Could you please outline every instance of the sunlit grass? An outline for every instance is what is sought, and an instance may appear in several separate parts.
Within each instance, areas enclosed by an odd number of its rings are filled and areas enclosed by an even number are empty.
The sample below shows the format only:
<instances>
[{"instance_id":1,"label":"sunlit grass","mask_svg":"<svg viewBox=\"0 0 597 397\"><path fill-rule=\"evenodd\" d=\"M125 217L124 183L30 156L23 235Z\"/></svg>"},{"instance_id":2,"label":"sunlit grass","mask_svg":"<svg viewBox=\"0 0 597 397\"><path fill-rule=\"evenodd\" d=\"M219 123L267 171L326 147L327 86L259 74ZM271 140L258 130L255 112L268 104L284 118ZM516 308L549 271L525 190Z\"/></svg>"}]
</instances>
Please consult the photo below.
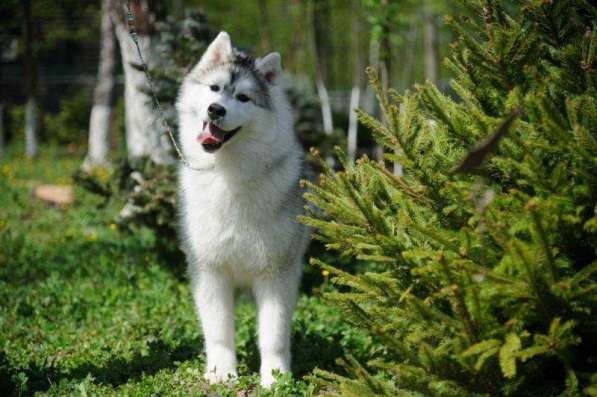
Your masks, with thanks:
<instances>
[{"instance_id":1,"label":"sunlit grass","mask_svg":"<svg viewBox=\"0 0 597 397\"><path fill-rule=\"evenodd\" d=\"M191 298L189 283L179 263L171 263L156 251L152 233L144 229L132 234L118 230L113 220L121 204L116 202L103 206L100 198L75 187L75 202L67 208L53 207L32 197L32 190L38 183L71 184L70 176L82 162L82 153L45 148L37 159L32 160L13 151L0 161L0 344L0 395L237 395L238 391L285 396L316 394L315 386L300 378L317 367L336 368L335 358L347 354L367 356L372 342L343 322L341 314L322 302L319 297L301 296L294 322L293 340L295 380L288 378L268 394L260 390L256 373L259 367L255 333L255 310L250 298L241 294L237 311L237 338L240 378L235 385L208 386L201 379L203 368L202 341Z\"/></svg>"}]
</instances>

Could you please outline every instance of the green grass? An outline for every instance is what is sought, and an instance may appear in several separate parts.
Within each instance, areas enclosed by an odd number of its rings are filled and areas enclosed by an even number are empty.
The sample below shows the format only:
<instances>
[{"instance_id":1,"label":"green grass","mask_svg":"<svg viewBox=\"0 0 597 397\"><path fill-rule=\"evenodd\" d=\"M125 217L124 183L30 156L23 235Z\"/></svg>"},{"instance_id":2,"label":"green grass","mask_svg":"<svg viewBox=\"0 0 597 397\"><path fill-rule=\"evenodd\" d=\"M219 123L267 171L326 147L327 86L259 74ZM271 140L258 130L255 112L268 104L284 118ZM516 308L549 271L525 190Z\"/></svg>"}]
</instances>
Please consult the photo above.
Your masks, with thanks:
<instances>
[{"instance_id":1,"label":"green grass","mask_svg":"<svg viewBox=\"0 0 597 397\"><path fill-rule=\"evenodd\" d=\"M318 395L317 387L305 378L314 368L336 369L335 358L348 354L367 358L373 348L370 340L343 322L341 314L314 295L300 297L293 327L293 364L294 378L286 377L271 391L260 390L256 373L259 363L255 334L255 311L251 300L241 294L237 308L237 350L241 376L236 384L209 386L201 380L204 362L201 336L182 264L160 254L155 247L156 236L146 229L132 234L118 230L112 222L121 204L116 202L103 206L99 198L75 187L75 203L64 209L50 206L33 198L30 192L37 183L70 183L70 176L81 163L81 154L64 152L49 148L37 160L30 160L11 152L0 163L0 325L0 395L226 395L235 396L244 391L254 395Z\"/></svg>"}]
</instances>

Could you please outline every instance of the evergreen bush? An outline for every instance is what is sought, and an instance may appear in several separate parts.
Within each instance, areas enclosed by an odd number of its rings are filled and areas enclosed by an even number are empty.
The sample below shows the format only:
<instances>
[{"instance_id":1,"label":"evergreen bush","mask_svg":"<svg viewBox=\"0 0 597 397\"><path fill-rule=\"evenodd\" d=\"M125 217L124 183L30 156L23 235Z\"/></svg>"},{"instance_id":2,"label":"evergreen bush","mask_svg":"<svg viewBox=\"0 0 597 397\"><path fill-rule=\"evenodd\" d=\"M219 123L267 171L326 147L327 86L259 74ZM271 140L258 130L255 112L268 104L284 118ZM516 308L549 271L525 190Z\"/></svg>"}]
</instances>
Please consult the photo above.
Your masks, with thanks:
<instances>
[{"instance_id":1,"label":"evergreen bush","mask_svg":"<svg viewBox=\"0 0 597 397\"><path fill-rule=\"evenodd\" d=\"M85 89L80 89L71 95L61 99L59 112L53 113L45 113L43 119L43 134L46 141L60 145L79 144L85 141L89 125L89 117L91 105L91 101L88 93Z\"/></svg>"},{"instance_id":2,"label":"evergreen bush","mask_svg":"<svg viewBox=\"0 0 597 397\"><path fill-rule=\"evenodd\" d=\"M324 394L348 396L382 395L429 396L556 396L597 395L597 97L597 7L585 0L523 0L515 3L497 0L463 0L472 17L448 21L458 34L447 63L455 75L452 86L459 100L447 97L430 84L415 87L414 93L381 92L376 76L369 70L383 113L384 123L359 111L360 121L373 130L376 140L385 147L387 161L402 164L403 176L393 175L384 164L363 157L354 165L345 163L343 172L326 169L317 183L309 183L308 199L317 207L301 220L315 229L315 234L328 248L365 266L366 271L341 270L315 258L311 262L330 272L338 288L326 297L345 311L347 320L374 337L383 348L374 359L363 363L349 356L341 360L347 375L316 371L314 379L324 386Z\"/></svg>"}]
</instances>

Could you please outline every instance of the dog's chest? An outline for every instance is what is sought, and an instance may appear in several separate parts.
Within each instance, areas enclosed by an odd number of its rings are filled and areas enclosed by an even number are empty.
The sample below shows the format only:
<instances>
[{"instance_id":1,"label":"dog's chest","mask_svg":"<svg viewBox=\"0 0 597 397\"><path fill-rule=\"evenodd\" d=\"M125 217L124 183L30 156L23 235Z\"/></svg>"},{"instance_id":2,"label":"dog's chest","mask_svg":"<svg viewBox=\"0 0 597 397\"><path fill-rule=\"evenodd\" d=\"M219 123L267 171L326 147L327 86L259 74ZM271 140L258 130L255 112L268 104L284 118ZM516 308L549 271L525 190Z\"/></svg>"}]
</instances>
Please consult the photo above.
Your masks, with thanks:
<instances>
[{"instance_id":1,"label":"dog's chest","mask_svg":"<svg viewBox=\"0 0 597 397\"><path fill-rule=\"evenodd\" d=\"M184 220L187 237L196 257L201 264L209 266L225 266L245 267L249 270L266 266L273 261L279 261L284 254L285 246L282 242L290 240L293 230L293 220L276 215L276 210L284 193L280 191L272 181L255 181L236 184L227 183L223 178L205 177L194 181L182 179L185 205Z\"/></svg>"}]
</instances>

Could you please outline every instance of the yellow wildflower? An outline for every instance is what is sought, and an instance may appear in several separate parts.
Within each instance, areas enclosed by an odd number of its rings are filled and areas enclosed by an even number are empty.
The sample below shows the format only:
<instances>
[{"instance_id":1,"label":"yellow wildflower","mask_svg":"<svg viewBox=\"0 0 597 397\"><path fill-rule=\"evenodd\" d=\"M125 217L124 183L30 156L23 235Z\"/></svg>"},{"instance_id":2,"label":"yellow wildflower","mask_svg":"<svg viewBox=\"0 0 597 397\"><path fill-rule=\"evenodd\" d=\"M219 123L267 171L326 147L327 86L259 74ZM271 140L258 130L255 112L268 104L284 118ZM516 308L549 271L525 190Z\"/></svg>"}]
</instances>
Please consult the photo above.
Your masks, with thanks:
<instances>
[{"instance_id":1,"label":"yellow wildflower","mask_svg":"<svg viewBox=\"0 0 597 397\"><path fill-rule=\"evenodd\" d=\"M330 272L327 270L323 270L322 273L323 277L327 278L329 276Z\"/></svg>"},{"instance_id":2,"label":"yellow wildflower","mask_svg":"<svg viewBox=\"0 0 597 397\"><path fill-rule=\"evenodd\" d=\"M98 167L94 169L93 168L92 175L93 175L102 183L107 183L109 180L110 176L110 172L107 168L103 167Z\"/></svg>"}]
</instances>

